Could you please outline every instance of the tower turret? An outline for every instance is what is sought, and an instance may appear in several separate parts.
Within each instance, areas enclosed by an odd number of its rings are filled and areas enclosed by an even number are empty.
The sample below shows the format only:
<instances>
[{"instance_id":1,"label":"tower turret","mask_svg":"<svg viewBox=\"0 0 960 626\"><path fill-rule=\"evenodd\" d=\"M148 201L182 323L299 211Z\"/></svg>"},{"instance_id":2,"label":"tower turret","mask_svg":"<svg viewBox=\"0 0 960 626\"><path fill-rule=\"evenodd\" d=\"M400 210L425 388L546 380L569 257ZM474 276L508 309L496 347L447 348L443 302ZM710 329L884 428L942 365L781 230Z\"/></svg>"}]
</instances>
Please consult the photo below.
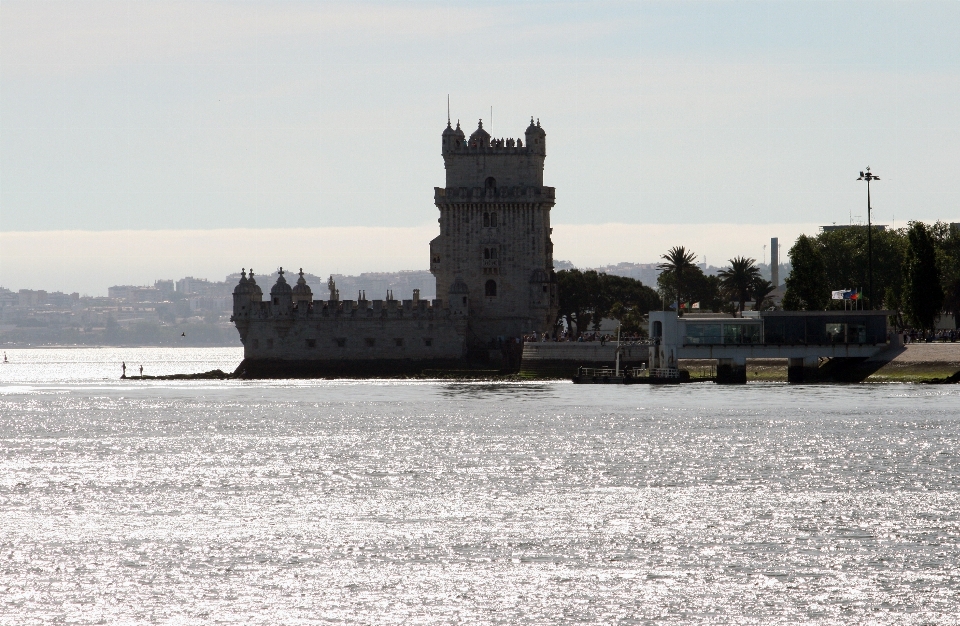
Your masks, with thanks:
<instances>
[{"instance_id":1,"label":"tower turret","mask_svg":"<svg viewBox=\"0 0 960 626\"><path fill-rule=\"evenodd\" d=\"M283 275L284 273L282 267L278 270L278 278L275 284L271 290L271 310L274 315L289 315L291 311L293 303L293 296L292 289L286 281Z\"/></svg>"},{"instance_id":2,"label":"tower turret","mask_svg":"<svg viewBox=\"0 0 960 626\"><path fill-rule=\"evenodd\" d=\"M300 268L298 281L292 290L292 295L294 306L300 307L301 302L304 306L308 306L313 302L312 292L309 286L307 285L302 268Z\"/></svg>"},{"instance_id":3,"label":"tower turret","mask_svg":"<svg viewBox=\"0 0 960 626\"><path fill-rule=\"evenodd\" d=\"M457 132L451 126L449 118L448 123L442 134L442 153L445 154L452 152L458 148L458 139Z\"/></svg>"},{"instance_id":4,"label":"tower turret","mask_svg":"<svg viewBox=\"0 0 960 626\"><path fill-rule=\"evenodd\" d=\"M261 289L254 279L254 272L251 267L248 278L248 286L250 295L251 307L258 310L263 298L263 294Z\"/></svg>"},{"instance_id":5,"label":"tower turret","mask_svg":"<svg viewBox=\"0 0 960 626\"><path fill-rule=\"evenodd\" d=\"M487 131L483 129L482 120L481 118L478 122L478 128L471 135L468 141L468 147L473 148L486 148L490 146L490 142L491 136Z\"/></svg>"},{"instance_id":6,"label":"tower turret","mask_svg":"<svg viewBox=\"0 0 960 626\"><path fill-rule=\"evenodd\" d=\"M233 292L233 313L234 317L244 316L248 316L250 311L250 299L251 291L246 274L245 268L242 268L241 277Z\"/></svg>"},{"instance_id":7,"label":"tower turret","mask_svg":"<svg viewBox=\"0 0 960 626\"><path fill-rule=\"evenodd\" d=\"M531 116L530 124L525 131L526 143L526 147L535 154L545 156L546 152L545 147L545 131L540 127L539 118L534 125L534 118Z\"/></svg>"}]
</instances>

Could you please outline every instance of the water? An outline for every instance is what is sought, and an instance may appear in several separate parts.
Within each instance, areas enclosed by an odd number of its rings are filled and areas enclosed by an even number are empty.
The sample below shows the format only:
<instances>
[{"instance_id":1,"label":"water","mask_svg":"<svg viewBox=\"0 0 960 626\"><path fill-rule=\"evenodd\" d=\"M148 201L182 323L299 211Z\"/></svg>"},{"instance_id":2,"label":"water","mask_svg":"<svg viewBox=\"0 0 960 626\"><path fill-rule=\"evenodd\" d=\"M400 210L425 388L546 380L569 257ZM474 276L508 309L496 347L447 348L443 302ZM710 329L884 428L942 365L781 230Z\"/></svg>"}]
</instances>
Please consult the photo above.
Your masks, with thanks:
<instances>
[{"instance_id":1,"label":"water","mask_svg":"<svg viewBox=\"0 0 960 626\"><path fill-rule=\"evenodd\" d=\"M118 381L118 363L139 364L126 350L7 351L14 363L0 368L0 624L68 623L423 624L691 623L960 624L960 388L905 385L801 386L754 384L738 387L575 386L567 383L465 384L438 382L280 381ZM146 373L235 368L236 350L141 351Z\"/></svg>"}]
</instances>

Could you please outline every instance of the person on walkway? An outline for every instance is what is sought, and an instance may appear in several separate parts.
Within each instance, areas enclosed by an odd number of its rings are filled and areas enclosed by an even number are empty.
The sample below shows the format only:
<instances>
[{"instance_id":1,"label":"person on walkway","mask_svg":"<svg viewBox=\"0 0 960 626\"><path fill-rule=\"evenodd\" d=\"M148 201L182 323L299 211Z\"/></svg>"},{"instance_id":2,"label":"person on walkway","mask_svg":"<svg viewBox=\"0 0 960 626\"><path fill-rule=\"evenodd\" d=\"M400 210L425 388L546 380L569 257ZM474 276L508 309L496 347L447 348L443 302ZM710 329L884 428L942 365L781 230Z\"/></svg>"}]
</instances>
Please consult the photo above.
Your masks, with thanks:
<instances>
[{"instance_id":1,"label":"person on walkway","mask_svg":"<svg viewBox=\"0 0 960 626\"><path fill-rule=\"evenodd\" d=\"M139 367L140 378L141 377L142 379L143 373L143 368L142 363Z\"/></svg>"},{"instance_id":2,"label":"person on walkway","mask_svg":"<svg viewBox=\"0 0 960 626\"><path fill-rule=\"evenodd\" d=\"M125 362L122 362L122 378L126 378L126 367Z\"/></svg>"}]
</instances>

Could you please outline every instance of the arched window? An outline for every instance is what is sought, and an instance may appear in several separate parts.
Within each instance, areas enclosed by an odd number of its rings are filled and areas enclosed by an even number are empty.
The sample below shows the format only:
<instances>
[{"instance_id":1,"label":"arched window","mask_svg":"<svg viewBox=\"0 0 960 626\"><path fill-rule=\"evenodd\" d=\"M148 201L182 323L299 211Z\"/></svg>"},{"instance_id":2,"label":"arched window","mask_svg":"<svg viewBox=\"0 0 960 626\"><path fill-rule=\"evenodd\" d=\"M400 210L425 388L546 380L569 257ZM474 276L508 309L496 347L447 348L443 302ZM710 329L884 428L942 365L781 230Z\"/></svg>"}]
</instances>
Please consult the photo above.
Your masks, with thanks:
<instances>
[{"instance_id":1,"label":"arched window","mask_svg":"<svg viewBox=\"0 0 960 626\"><path fill-rule=\"evenodd\" d=\"M490 215L490 227L497 227L497 213L493 211Z\"/></svg>"},{"instance_id":2,"label":"arched window","mask_svg":"<svg viewBox=\"0 0 960 626\"><path fill-rule=\"evenodd\" d=\"M491 257L491 252L489 248L484 248L484 259L490 259Z\"/></svg>"},{"instance_id":3,"label":"arched window","mask_svg":"<svg viewBox=\"0 0 960 626\"><path fill-rule=\"evenodd\" d=\"M493 259L497 259L498 251L497 253L497 248L490 248L489 251L489 258Z\"/></svg>"},{"instance_id":4,"label":"arched window","mask_svg":"<svg viewBox=\"0 0 960 626\"><path fill-rule=\"evenodd\" d=\"M485 212L483 215L483 226L485 227L489 227L490 225L490 214Z\"/></svg>"},{"instance_id":5,"label":"arched window","mask_svg":"<svg viewBox=\"0 0 960 626\"><path fill-rule=\"evenodd\" d=\"M497 283L493 280L488 280L485 285L485 295L491 297L495 297L497 294Z\"/></svg>"},{"instance_id":6,"label":"arched window","mask_svg":"<svg viewBox=\"0 0 960 626\"><path fill-rule=\"evenodd\" d=\"M485 182L485 185L487 189L495 189L496 187L496 181L494 177L488 177Z\"/></svg>"}]
</instances>

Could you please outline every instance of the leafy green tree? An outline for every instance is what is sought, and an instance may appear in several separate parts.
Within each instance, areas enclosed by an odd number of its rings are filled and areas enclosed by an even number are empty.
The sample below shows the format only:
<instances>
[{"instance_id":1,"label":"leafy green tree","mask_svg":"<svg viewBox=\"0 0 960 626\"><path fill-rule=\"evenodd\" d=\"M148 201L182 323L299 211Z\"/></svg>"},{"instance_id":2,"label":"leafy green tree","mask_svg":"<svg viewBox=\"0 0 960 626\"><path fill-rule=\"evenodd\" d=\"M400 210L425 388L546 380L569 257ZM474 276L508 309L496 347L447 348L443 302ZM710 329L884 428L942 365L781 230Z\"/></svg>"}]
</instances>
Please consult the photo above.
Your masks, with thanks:
<instances>
[{"instance_id":1,"label":"leafy green tree","mask_svg":"<svg viewBox=\"0 0 960 626\"><path fill-rule=\"evenodd\" d=\"M944 293L944 311L953 315L955 329L960 329L960 228L939 221L933 227L939 265L941 272L941 282Z\"/></svg>"},{"instance_id":2,"label":"leafy green tree","mask_svg":"<svg viewBox=\"0 0 960 626\"><path fill-rule=\"evenodd\" d=\"M903 268L904 281L903 306L907 318L915 327L927 330L933 330L943 305L944 295L934 238L930 230L921 222L911 222L907 235L909 241Z\"/></svg>"},{"instance_id":3,"label":"leafy green tree","mask_svg":"<svg viewBox=\"0 0 960 626\"><path fill-rule=\"evenodd\" d=\"M826 273L828 290L861 289L865 292L869 284L867 230L862 227L851 227L821 233L814 238L822 256ZM866 303L872 309L881 304L888 288L898 291L902 288L902 267L906 243L905 230L881 230L873 228L873 259L874 303ZM834 306L843 307L843 303L837 302Z\"/></svg>"},{"instance_id":4,"label":"leafy green tree","mask_svg":"<svg viewBox=\"0 0 960 626\"><path fill-rule=\"evenodd\" d=\"M676 246L660 257L665 261L657 266L661 271L661 275L665 273L673 275L675 283L675 293L678 310L682 308L681 303L685 302L684 297L688 295L685 282L686 275L695 269L699 269L695 264L696 255L691 251L686 250L684 246Z\"/></svg>"},{"instance_id":5,"label":"leafy green tree","mask_svg":"<svg viewBox=\"0 0 960 626\"><path fill-rule=\"evenodd\" d=\"M639 307L632 307L624 306L621 302L616 302L611 308L610 315L620 323L622 336L646 338L647 334L644 327L644 316Z\"/></svg>"},{"instance_id":6,"label":"leafy green tree","mask_svg":"<svg viewBox=\"0 0 960 626\"><path fill-rule=\"evenodd\" d=\"M631 315L642 315L659 306L660 298L654 290L643 285L641 281L627 277L609 275L591 270L585 272L575 269L558 271L559 305L558 320L563 319L575 337L588 329L591 323L598 329L602 318L613 316L613 307L619 303L621 313L628 310L632 311Z\"/></svg>"},{"instance_id":7,"label":"leafy green tree","mask_svg":"<svg viewBox=\"0 0 960 626\"><path fill-rule=\"evenodd\" d=\"M785 279L786 291L783 301L783 308L787 310L824 310L829 302L829 290L826 269L823 257L815 239L801 234L789 252L792 268L790 275Z\"/></svg>"},{"instance_id":8,"label":"leafy green tree","mask_svg":"<svg viewBox=\"0 0 960 626\"><path fill-rule=\"evenodd\" d=\"M692 269L688 269L684 275L686 299L683 301L690 304L700 302L700 310L718 312L722 304L722 298L720 292L720 279L716 276L706 276L698 266L694 266ZM664 304L677 302L676 274L662 271L658 277L658 291Z\"/></svg>"},{"instance_id":9,"label":"leafy green tree","mask_svg":"<svg viewBox=\"0 0 960 626\"><path fill-rule=\"evenodd\" d=\"M590 295L588 283L593 281L587 277L578 269L557 271L559 313L557 318L565 320L567 326L575 336L579 336L583 330L587 330L590 319Z\"/></svg>"},{"instance_id":10,"label":"leafy green tree","mask_svg":"<svg viewBox=\"0 0 960 626\"><path fill-rule=\"evenodd\" d=\"M773 283L758 276L751 285L750 293L754 301L754 310L758 311L762 310L767 306L773 305L770 299L770 295L775 291L776 287Z\"/></svg>"},{"instance_id":11,"label":"leafy green tree","mask_svg":"<svg viewBox=\"0 0 960 626\"><path fill-rule=\"evenodd\" d=\"M635 310L640 315L646 314L652 308L658 308L660 304L660 299L657 293L652 289L643 285L641 281L628 277L619 276L600 273L598 277L598 288L594 295L592 302L592 308L594 324L598 330L601 319L612 317L612 308L614 304L618 303L630 310Z\"/></svg>"},{"instance_id":12,"label":"leafy green tree","mask_svg":"<svg viewBox=\"0 0 960 626\"><path fill-rule=\"evenodd\" d=\"M721 288L726 295L739 303L739 312L743 311L746 303L750 296L751 289L756 280L760 279L760 272L756 265L756 259L739 256L730 260L730 267L722 269L718 272Z\"/></svg>"}]
</instances>

